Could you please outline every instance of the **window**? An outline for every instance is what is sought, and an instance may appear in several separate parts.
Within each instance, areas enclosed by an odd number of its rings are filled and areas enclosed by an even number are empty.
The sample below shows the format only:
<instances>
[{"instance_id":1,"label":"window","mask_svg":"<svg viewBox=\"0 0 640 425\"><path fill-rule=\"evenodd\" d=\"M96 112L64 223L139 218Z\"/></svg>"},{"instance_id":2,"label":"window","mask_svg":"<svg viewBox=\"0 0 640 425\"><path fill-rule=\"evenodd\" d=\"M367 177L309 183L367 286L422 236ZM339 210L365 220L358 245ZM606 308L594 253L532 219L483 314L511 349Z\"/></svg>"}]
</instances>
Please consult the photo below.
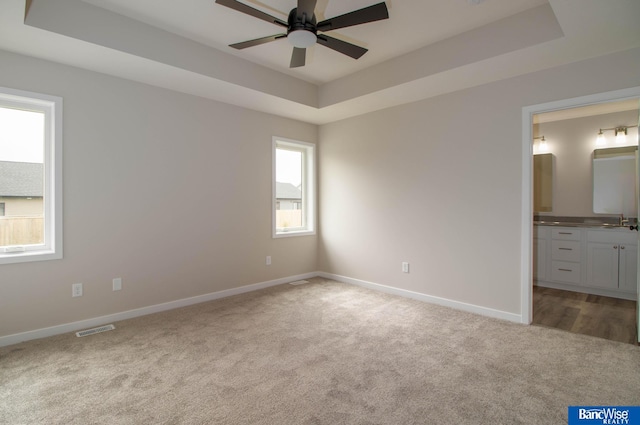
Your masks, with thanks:
<instances>
[{"instance_id":1,"label":"window","mask_svg":"<svg viewBox=\"0 0 640 425\"><path fill-rule=\"evenodd\" d=\"M62 258L62 98L4 88L0 88L0 264Z\"/></svg>"},{"instance_id":2,"label":"window","mask_svg":"<svg viewBox=\"0 0 640 425\"><path fill-rule=\"evenodd\" d=\"M315 145L307 143L273 137L273 237L279 237L315 234Z\"/></svg>"}]
</instances>

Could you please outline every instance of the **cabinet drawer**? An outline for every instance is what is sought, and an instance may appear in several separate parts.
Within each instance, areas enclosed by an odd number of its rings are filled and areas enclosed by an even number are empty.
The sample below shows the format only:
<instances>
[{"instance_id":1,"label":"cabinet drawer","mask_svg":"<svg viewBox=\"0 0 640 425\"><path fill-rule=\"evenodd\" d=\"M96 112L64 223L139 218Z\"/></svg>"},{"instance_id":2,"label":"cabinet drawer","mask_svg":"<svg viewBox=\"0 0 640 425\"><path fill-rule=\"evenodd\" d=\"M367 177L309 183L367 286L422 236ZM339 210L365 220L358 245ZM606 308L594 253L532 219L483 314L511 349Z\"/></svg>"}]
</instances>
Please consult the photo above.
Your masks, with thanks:
<instances>
[{"instance_id":1,"label":"cabinet drawer","mask_svg":"<svg viewBox=\"0 0 640 425\"><path fill-rule=\"evenodd\" d=\"M574 241L552 240L552 259L555 260L562 261L579 262L581 257L581 246L580 242Z\"/></svg>"},{"instance_id":2,"label":"cabinet drawer","mask_svg":"<svg viewBox=\"0 0 640 425\"><path fill-rule=\"evenodd\" d=\"M576 228L571 228L557 227L552 229L552 239L580 241L581 237L581 233L580 229Z\"/></svg>"},{"instance_id":3,"label":"cabinet drawer","mask_svg":"<svg viewBox=\"0 0 640 425\"><path fill-rule=\"evenodd\" d=\"M580 283L580 264L578 263L567 262L557 261L553 261L551 269L551 279L554 281L571 283L578 284Z\"/></svg>"}]
</instances>

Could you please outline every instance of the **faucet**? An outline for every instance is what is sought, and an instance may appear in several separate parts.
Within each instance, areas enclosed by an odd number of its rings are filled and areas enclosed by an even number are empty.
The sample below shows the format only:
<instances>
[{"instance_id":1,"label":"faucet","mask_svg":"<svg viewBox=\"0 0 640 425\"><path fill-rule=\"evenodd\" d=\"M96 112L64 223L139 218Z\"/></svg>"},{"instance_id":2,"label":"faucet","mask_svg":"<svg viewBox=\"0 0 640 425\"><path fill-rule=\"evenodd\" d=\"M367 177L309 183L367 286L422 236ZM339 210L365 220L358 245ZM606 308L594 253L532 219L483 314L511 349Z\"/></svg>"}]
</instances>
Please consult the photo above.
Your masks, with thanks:
<instances>
[{"instance_id":1,"label":"faucet","mask_svg":"<svg viewBox=\"0 0 640 425\"><path fill-rule=\"evenodd\" d=\"M625 226L629 224L630 220L627 218L625 219L623 214L620 214L619 225L621 226Z\"/></svg>"}]
</instances>

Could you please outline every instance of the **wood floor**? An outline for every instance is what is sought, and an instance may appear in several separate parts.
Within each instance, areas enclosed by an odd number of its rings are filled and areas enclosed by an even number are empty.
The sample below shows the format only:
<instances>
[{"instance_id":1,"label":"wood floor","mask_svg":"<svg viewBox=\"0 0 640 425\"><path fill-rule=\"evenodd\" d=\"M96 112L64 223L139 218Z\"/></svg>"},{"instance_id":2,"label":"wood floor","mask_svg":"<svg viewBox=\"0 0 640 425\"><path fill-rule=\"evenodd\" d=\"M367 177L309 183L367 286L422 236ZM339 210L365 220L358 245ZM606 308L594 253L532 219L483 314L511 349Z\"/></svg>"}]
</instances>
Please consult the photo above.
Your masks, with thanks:
<instances>
[{"instance_id":1,"label":"wood floor","mask_svg":"<svg viewBox=\"0 0 640 425\"><path fill-rule=\"evenodd\" d=\"M636 313L636 302L632 301L568 291L533 286L533 324L556 328L576 333L584 334L626 343L637 344Z\"/></svg>"}]
</instances>

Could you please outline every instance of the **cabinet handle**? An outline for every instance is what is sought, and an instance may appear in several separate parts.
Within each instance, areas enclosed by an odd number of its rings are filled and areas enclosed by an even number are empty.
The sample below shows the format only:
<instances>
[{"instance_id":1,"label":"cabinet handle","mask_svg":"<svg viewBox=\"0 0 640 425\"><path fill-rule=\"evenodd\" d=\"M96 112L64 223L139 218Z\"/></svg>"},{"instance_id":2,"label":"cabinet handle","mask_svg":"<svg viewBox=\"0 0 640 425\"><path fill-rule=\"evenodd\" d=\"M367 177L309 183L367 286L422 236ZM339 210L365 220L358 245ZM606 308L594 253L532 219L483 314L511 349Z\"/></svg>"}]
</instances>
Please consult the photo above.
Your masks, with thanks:
<instances>
[{"instance_id":1,"label":"cabinet handle","mask_svg":"<svg viewBox=\"0 0 640 425\"><path fill-rule=\"evenodd\" d=\"M617 246L613 246L613 249L617 249L619 247Z\"/></svg>"},{"instance_id":2,"label":"cabinet handle","mask_svg":"<svg viewBox=\"0 0 640 425\"><path fill-rule=\"evenodd\" d=\"M566 235L571 235L574 233L570 232L559 232L559 234Z\"/></svg>"},{"instance_id":3,"label":"cabinet handle","mask_svg":"<svg viewBox=\"0 0 640 425\"><path fill-rule=\"evenodd\" d=\"M557 270L561 271L572 272L572 270L570 269L566 269L560 268Z\"/></svg>"},{"instance_id":4,"label":"cabinet handle","mask_svg":"<svg viewBox=\"0 0 640 425\"><path fill-rule=\"evenodd\" d=\"M625 246L620 246L620 249L625 249Z\"/></svg>"},{"instance_id":5,"label":"cabinet handle","mask_svg":"<svg viewBox=\"0 0 640 425\"><path fill-rule=\"evenodd\" d=\"M570 251L573 249L569 248L563 248L561 247L557 249L562 250L566 250Z\"/></svg>"}]
</instances>

